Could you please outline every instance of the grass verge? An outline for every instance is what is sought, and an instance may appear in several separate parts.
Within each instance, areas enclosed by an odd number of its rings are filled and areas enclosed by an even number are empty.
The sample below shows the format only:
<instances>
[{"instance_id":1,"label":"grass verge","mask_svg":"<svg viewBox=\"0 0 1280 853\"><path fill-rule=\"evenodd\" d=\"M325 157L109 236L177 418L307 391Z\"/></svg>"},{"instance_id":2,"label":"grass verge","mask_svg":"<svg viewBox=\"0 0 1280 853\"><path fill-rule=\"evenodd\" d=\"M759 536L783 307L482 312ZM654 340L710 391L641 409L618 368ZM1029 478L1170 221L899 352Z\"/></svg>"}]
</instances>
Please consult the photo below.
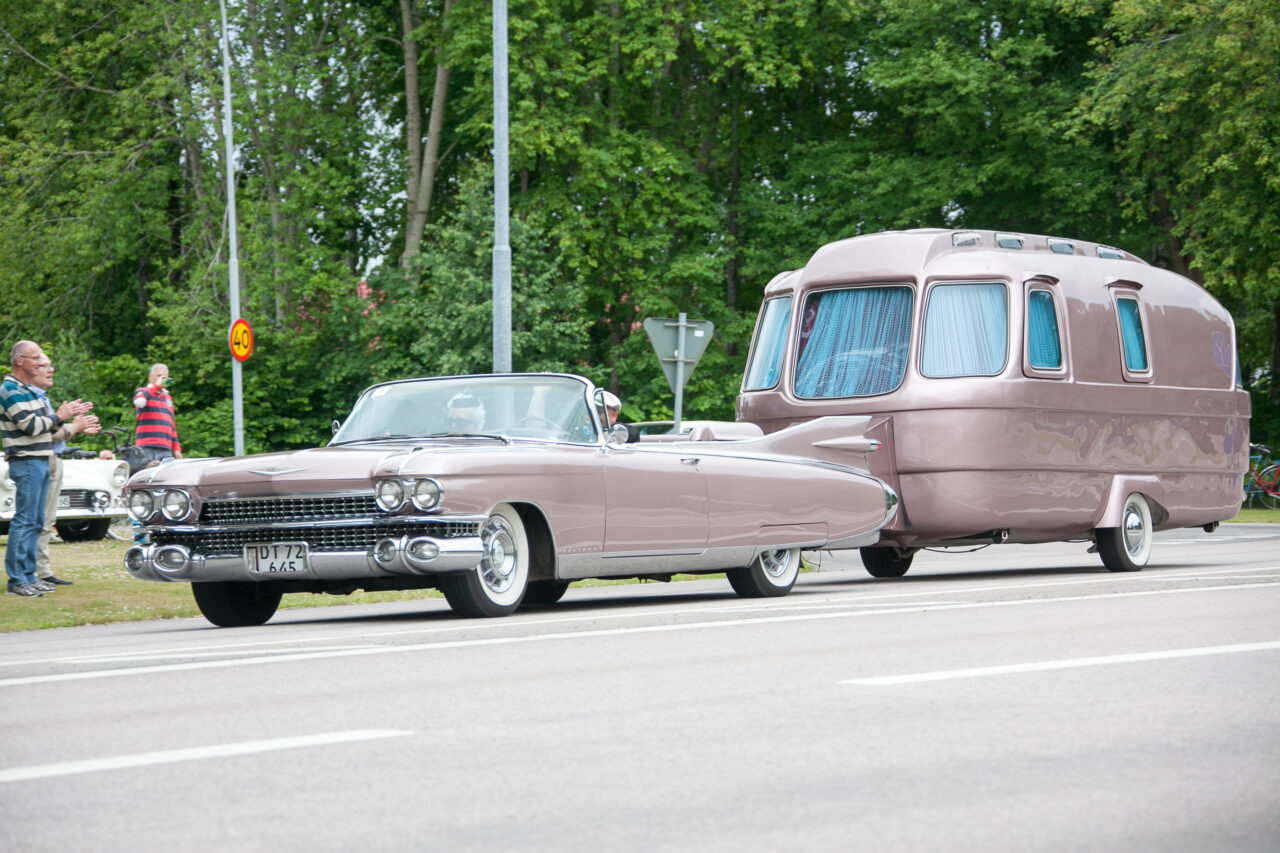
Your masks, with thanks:
<instances>
[{"instance_id":1,"label":"grass verge","mask_svg":"<svg viewBox=\"0 0 1280 853\"><path fill-rule=\"evenodd\" d=\"M51 552L54 574L74 582L36 600L7 595L0 596L0 632L144 620L200 616L187 583L163 583L139 581L130 577L123 567L123 556L129 544L112 540L74 543L52 543ZM333 605L416 600L441 596L437 590L414 590L402 592L359 592L346 596L291 594L284 597L282 608L316 607ZM1230 523L1280 523L1280 510L1245 509ZM585 585L604 585L636 582L629 579L578 582ZM680 579L694 576L676 576Z\"/></svg>"}]
</instances>

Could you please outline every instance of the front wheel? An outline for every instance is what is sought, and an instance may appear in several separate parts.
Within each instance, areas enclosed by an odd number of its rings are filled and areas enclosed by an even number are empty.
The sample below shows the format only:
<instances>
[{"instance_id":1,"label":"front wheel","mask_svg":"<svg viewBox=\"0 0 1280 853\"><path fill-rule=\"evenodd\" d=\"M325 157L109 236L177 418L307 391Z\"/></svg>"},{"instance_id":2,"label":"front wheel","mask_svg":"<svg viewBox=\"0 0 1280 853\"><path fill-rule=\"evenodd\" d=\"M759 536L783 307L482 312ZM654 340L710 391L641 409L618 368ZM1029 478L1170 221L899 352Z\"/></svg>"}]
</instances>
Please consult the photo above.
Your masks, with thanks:
<instances>
[{"instance_id":1,"label":"front wheel","mask_svg":"<svg viewBox=\"0 0 1280 853\"><path fill-rule=\"evenodd\" d=\"M1153 536L1152 519L1149 504L1142 494L1133 493L1126 498L1121 517L1121 526L1114 528L1099 528L1095 530L1095 539L1099 553L1106 568L1113 572L1127 572L1138 571L1146 565L1152 549Z\"/></svg>"},{"instance_id":2,"label":"front wheel","mask_svg":"<svg viewBox=\"0 0 1280 853\"><path fill-rule=\"evenodd\" d=\"M1273 510L1280 509L1280 464L1272 464L1258 473L1256 485L1261 489L1257 494L1257 499L1263 508Z\"/></svg>"},{"instance_id":3,"label":"front wheel","mask_svg":"<svg viewBox=\"0 0 1280 853\"><path fill-rule=\"evenodd\" d=\"M134 541L135 537L135 533L134 524L128 516L121 516L112 520L106 535L115 540L122 541Z\"/></svg>"},{"instance_id":4,"label":"front wheel","mask_svg":"<svg viewBox=\"0 0 1280 853\"><path fill-rule=\"evenodd\" d=\"M560 600L566 592L570 582L557 580L543 580L541 581L531 581L528 585L521 603L522 606L548 605L553 604Z\"/></svg>"},{"instance_id":5,"label":"front wheel","mask_svg":"<svg viewBox=\"0 0 1280 853\"><path fill-rule=\"evenodd\" d=\"M727 571L726 576L735 592L744 598L779 597L787 594L795 584L801 564L800 548L792 548L761 552L747 567Z\"/></svg>"},{"instance_id":6,"label":"front wheel","mask_svg":"<svg viewBox=\"0 0 1280 853\"><path fill-rule=\"evenodd\" d=\"M55 528L60 538L67 542L92 541L100 540L106 536L111 523L111 519L103 518L102 519L72 520L55 523Z\"/></svg>"},{"instance_id":7,"label":"front wheel","mask_svg":"<svg viewBox=\"0 0 1280 853\"><path fill-rule=\"evenodd\" d=\"M875 578L894 578L904 576L909 569L914 557L914 551L890 546L883 547L864 547L859 549L860 558L867 572Z\"/></svg>"},{"instance_id":8,"label":"front wheel","mask_svg":"<svg viewBox=\"0 0 1280 853\"><path fill-rule=\"evenodd\" d=\"M479 566L465 573L441 577L441 589L452 609L462 617L493 617L509 615L519 607L528 586L529 562L529 546L523 523L514 507L508 504L499 504L481 529L483 556Z\"/></svg>"},{"instance_id":9,"label":"front wheel","mask_svg":"<svg viewBox=\"0 0 1280 853\"><path fill-rule=\"evenodd\" d=\"M241 627L263 625L277 612L283 594L252 582L195 582L191 584L194 598L201 612L207 620L219 627Z\"/></svg>"}]
</instances>

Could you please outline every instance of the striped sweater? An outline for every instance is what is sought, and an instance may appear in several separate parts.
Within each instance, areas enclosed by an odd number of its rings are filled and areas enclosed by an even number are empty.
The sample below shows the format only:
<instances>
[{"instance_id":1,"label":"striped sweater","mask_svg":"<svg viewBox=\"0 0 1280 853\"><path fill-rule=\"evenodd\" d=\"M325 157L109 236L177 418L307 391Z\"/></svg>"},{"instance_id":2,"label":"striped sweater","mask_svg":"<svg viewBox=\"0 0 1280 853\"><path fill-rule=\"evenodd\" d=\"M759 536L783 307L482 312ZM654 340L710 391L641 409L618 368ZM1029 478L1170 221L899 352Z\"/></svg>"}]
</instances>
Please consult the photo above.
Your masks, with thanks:
<instances>
[{"instance_id":1,"label":"striped sweater","mask_svg":"<svg viewBox=\"0 0 1280 853\"><path fill-rule=\"evenodd\" d=\"M53 453L53 434L63 424L56 414L50 414L36 389L10 375L6 375L0 387L0 428L5 458L9 460L22 457L51 457Z\"/></svg>"},{"instance_id":2,"label":"striped sweater","mask_svg":"<svg viewBox=\"0 0 1280 853\"><path fill-rule=\"evenodd\" d=\"M135 390L134 404L137 408L137 422L134 443L139 446L162 447L176 453L181 450L176 431L173 402L169 393L161 387L148 385Z\"/></svg>"}]
</instances>

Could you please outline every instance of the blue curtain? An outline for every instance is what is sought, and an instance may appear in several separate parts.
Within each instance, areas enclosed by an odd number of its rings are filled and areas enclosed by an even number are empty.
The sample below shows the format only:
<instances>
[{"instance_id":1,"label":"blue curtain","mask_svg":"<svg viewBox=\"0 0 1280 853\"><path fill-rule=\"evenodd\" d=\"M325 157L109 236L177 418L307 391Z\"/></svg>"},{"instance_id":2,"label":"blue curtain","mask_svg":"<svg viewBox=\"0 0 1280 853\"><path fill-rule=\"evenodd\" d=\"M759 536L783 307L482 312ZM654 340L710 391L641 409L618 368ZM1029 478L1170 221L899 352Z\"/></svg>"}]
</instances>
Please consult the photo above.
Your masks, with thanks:
<instances>
[{"instance_id":1,"label":"blue curtain","mask_svg":"<svg viewBox=\"0 0 1280 853\"><path fill-rule=\"evenodd\" d=\"M1000 372L1006 362L1008 331L1007 289L1001 284L936 285L930 292L926 312L922 358L922 374L931 377L948 377L970 375L993 375Z\"/></svg>"},{"instance_id":2,"label":"blue curtain","mask_svg":"<svg viewBox=\"0 0 1280 853\"><path fill-rule=\"evenodd\" d=\"M1052 294L1046 291L1035 290L1030 293L1028 308L1028 348L1030 367L1038 369L1059 369L1062 365L1062 361L1056 311Z\"/></svg>"},{"instance_id":3,"label":"blue curtain","mask_svg":"<svg viewBox=\"0 0 1280 853\"><path fill-rule=\"evenodd\" d=\"M901 383L905 370L910 337L913 306L913 291L905 287L879 287L826 291L810 296L806 308L806 336L802 336L794 390L799 397L822 398L875 395L893 391ZM808 316L813 314L811 327Z\"/></svg>"},{"instance_id":4,"label":"blue curtain","mask_svg":"<svg viewBox=\"0 0 1280 853\"><path fill-rule=\"evenodd\" d=\"M770 299L765 305L756 346L744 385L744 390L760 390L774 387L778 381L791 315L792 298L788 297Z\"/></svg>"},{"instance_id":5,"label":"blue curtain","mask_svg":"<svg viewBox=\"0 0 1280 853\"><path fill-rule=\"evenodd\" d=\"M1126 365L1129 370L1139 372L1147 370L1148 362L1138 304L1135 299L1121 299L1117 301Z\"/></svg>"}]
</instances>

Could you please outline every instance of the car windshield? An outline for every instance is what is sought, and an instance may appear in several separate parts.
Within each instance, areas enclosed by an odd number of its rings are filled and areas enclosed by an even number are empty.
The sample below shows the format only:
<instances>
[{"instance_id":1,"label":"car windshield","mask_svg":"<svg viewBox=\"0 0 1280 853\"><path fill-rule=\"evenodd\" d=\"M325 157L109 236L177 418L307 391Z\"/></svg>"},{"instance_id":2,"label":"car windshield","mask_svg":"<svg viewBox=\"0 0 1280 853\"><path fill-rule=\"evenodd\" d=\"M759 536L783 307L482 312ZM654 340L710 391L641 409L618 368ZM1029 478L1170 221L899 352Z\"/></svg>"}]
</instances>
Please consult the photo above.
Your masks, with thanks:
<instances>
[{"instance_id":1,"label":"car windshield","mask_svg":"<svg viewBox=\"0 0 1280 853\"><path fill-rule=\"evenodd\" d=\"M368 389L358 401L330 444L403 437L492 436L533 438L578 443L596 443L597 425L588 408L585 382L572 376L540 375L473 376L393 382Z\"/></svg>"}]
</instances>

